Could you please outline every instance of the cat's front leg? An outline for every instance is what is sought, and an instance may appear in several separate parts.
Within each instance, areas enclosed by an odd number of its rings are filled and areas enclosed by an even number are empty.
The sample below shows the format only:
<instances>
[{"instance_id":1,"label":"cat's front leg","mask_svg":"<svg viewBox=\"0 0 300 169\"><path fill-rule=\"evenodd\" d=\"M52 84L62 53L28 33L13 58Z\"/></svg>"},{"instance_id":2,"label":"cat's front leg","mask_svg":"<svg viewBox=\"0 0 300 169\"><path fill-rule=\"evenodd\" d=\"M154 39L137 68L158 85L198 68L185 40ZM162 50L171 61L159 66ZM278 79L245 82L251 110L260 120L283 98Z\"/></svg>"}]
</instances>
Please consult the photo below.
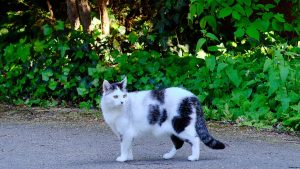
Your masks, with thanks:
<instances>
[{"instance_id":1,"label":"cat's front leg","mask_svg":"<svg viewBox=\"0 0 300 169\"><path fill-rule=\"evenodd\" d=\"M123 162L130 160L134 159L133 158L132 151L131 145L132 146L133 137L131 135L127 134L128 135L123 135L121 142L121 154L116 160L116 161Z\"/></svg>"}]
</instances>

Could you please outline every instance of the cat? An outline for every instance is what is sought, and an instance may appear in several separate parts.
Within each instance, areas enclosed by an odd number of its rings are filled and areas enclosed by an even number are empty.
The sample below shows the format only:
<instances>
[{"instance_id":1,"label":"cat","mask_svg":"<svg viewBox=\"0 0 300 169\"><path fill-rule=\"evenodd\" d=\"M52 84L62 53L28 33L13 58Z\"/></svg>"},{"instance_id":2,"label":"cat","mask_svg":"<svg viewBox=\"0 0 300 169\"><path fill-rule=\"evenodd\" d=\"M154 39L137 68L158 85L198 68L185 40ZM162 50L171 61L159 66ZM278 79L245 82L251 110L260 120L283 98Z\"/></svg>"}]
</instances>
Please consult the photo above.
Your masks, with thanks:
<instances>
[{"instance_id":1,"label":"cat","mask_svg":"<svg viewBox=\"0 0 300 169\"><path fill-rule=\"evenodd\" d=\"M200 103L197 97L192 93L182 88L174 87L159 90L155 90L132 92L127 92L126 86L127 84L127 79L126 77L120 82L114 83L110 83L106 80L103 81L103 95L101 99L101 107L105 121L116 135L118 136L121 142L121 154L116 160L120 162L131 160L133 160L132 147L132 143L133 139L140 135L151 133L156 136L169 135L173 144L171 151L163 155L163 159L170 159L176 154L177 150L181 148L185 142L189 143L192 147L192 153L187 159L191 161L195 161L199 159L200 151L200 140L207 146L213 149L224 149L225 145L221 142L213 138L208 132Z\"/></svg>"}]
</instances>

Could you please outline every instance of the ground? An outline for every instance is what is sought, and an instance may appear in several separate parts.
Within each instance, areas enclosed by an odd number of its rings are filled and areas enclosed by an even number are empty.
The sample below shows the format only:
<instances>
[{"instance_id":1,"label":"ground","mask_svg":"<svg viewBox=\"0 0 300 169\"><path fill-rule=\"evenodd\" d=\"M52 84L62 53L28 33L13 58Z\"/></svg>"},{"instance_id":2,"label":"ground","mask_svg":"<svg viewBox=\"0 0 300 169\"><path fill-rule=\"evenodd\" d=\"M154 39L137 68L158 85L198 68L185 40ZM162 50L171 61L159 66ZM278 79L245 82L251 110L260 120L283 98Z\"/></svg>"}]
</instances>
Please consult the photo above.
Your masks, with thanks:
<instances>
[{"instance_id":1,"label":"ground","mask_svg":"<svg viewBox=\"0 0 300 169\"><path fill-rule=\"evenodd\" d=\"M145 168L150 169L163 168L170 169L183 168L187 169L191 168L230 169L271 169L300 168L300 139L299 137L267 131L259 131L249 128L243 128L231 125L216 123L209 123L208 127L212 135L226 143L226 149L222 150L212 150L201 143L201 149L200 160L196 162L190 162L186 160L191 151L191 147L187 144L179 151L173 159L169 160L162 159L162 154L166 153L171 147L171 141L167 138L157 138L149 136L143 137L135 140L133 149L135 160L130 162L122 163L116 162L115 160L119 154L119 142L118 140L97 114L97 110L88 112L84 110L60 108L50 109L15 107L4 105L0 105L0 168L19 169L32 169L41 168L45 169L49 168L53 169L88 169L115 168L130 169L137 168L141 169Z\"/></svg>"}]
</instances>

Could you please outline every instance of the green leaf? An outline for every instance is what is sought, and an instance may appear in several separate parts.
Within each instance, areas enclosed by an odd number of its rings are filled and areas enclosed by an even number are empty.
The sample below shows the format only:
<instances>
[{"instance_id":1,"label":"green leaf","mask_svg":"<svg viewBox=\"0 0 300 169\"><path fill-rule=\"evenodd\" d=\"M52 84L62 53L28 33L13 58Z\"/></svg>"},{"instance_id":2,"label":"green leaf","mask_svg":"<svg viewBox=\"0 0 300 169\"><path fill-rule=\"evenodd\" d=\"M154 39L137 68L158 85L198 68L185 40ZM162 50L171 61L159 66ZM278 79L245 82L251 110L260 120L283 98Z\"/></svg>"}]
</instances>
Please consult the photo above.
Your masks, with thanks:
<instances>
[{"instance_id":1,"label":"green leaf","mask_svg":"<svg viewBox=\"0 0 300 169\"><path fill-rule=\"evenodd\" d=\"M83 96L87 94L88 93L86 88L82 87L78 87L77 89L76 87L78 95Z\"/></svg>"},{"instance_id":2,"label":"green leaf","mask_svg":"<svg viewBox=\"0 0 300 169\"><path fill-rule=\"evenodd\" d=\"M207 20L208 25L212 27L215 32L217 29L217 22L215 17L211 15L209 15L205 17L206 22ZM201 22L200 25L201 27Z\"/></svg>"},{"instance_id":3,"label":"green leaf","mask_svg":"<svg viewBox=\"0 0 300 169\"><path fill-rule=\"evenodd\" d=\"M244 36L245 32L243 28L238 28L234 33L234 35L238 38L239 38L243 36Z\"/></svg>"},{"instance_id":4,"label":"green leaf","mask_svg":"<svg viewBox=\"0 0 300 169\"><path fill-rule=\"evenodd\" d=\"M229 66L226 70L226 73L232 83L237 87L239 87L240 83L241 85L242 80L243 79L239 76L238 71L231 66L230 68Z\"/></svg>"},{"instance_id":5,"label":"green leaf","mask_svg":"<svg viewBox=\"0 0 300 169\"><path fill-rule=\"evenodd\" d=\"M266 73L267 69L268 71L273 62L271 59L266 59L264 64L263 71L264 73L265 71Z\"/></svg>"},{"instance_id":6,"label":"green leaf","mask_svg":"<svg viewBox=\"0 0 300 169\"><path fill-rule=\"evenodd\" d=\"M244 4L248 6L252 5L251 4L251 0L243 0Z\"/></svg>"},{"instance_id":7,"label":"green leaf","mask_svg":"<svg viewBox=\"0 0 300 169\"><path fill-rule=\"evenodd\" d=\"M19 45L16 52L16 56L20 58L23 62L26 62L28 59L30 55L30 51L31 45L29 44L22 44L20 47Z\"/></svg>"},{"instance_id":8,"label":"green leaf","mask_svg":"<svg viewBox=\"0 0 300 169\"><path fill-rule=\"evenodd\" d=\"M211 33L207 33L206 36L211 39L216 41L220 41L219 40L215 35Z\"/></svg>"},{"instance_id":9,"label":"green leaf","mask_svg":"<svg viewBox=\"0 0 300 169\"><path fill-rule=\"evenodd\" d=\"M285 15L281 14L278 13L274 15L274 19L275 17L277 21L280 22L284 23L285 21L284 16Z\"/></svg>"},{"instance_id":10,"label":"green leaf","mask_svg":"<svg viewBox=\"0 0 300 169\"><path fill-rule=\"evenodd\" d=\"M270 96L277 91L280 85L281 84L277 81L279 80L271 80L273 81L269 81L269 85L268 94Z\"/></svg>"},{"instance_id":11,"label":"green leaf","mask_svg":"<svg viewBox=\"0 0 300 169\"><path fill-rule=\"evenodd\" d=\"M53 71L51 69L47 69L47 70L42 71L41 75L42 73L42 80L44 81L48 81L49 79L49 77L53 76Z\"/></svg>"},{"instance_id":12,"label":"green leaf","mask_svg":"<svg viewBox=\"0 0 300 169\"><path fill-rule=\"evenodd\" d=\"M34 48L33 46L34 51L39 52L43 52L45 47L47 46L43 43L45 42L43 41L36 40L34 43Z\"/></svg>"},{"instance_id":13,"label":"green leaf","mask_svg":"<svg viewBox=\"0 0 300 169\"><path fill-rule=\"evenodd\" d=\"M89 102L80 102L79 105L80 108L83 109L88 109L92 108L92 104Z\"/></svg>"},{"instance_id":14,"label":"green leaf","mask_svg":"<svg viewBox=\"0 0 300 169\"><path fill-rule=\"evenodd\" d=\"M218 64L217 71L218 75L223 69L224 71L224 67L225 68L229 65L225 63L223 63L222 62Z\"/></svg>"},{"instance_id":15,"label":"green leaf","mask_svg":"<svg viewBox=\"0 0 300 169\"><path fill-rule=\"evenodd\" d=\"M63 44L59 44L58 50L60 50L61 57L64 57L65 56L65 52L70 49L68 45L65 43Z\"/></svg>"},{"instance_id":16,"label":"green leaf","mask_svg":"<svg viewBox=\"0 0 300 169\"><path fill-rule=\"evenodd\" d=\"M196 52L198 52L202 47L206 41L206 39L204 38L200 38L197 43L196 48Z\"/></svg>"},{"instance_id":17,"label":"green leaf","mask_svg":"<svg viewBox=\"0 0 300 169\"><path fill-rule=\"evenodd\" d=\"M247 26L246 33L246 34L252 38L253 38L259 41L260 37L259 32L256 28L256 27L252 25L248 27Z\"/></svg>"},{"instance_id":18,"label":"green leaf","mask_svg":"<svg viewBox=\"0 0 300 169\"><path fill-rule=\"evenodd\" d=\"M56 30L64 30L64 22L60 20L59 19L54 27Z\"/></svg>"},{"instance_id":19,"label":"green leaf","mask_svg":"<svg viewBox=\"0 0 300 169\"><path fill-rule=\"evenodd\" d=\"M245 13L247 17L250 17L252 15L253 11L251 8L245 8Z\"/></svg>"},{"instance_id":20,"label":"green leaf","mask_svg":"<svg viewBox=\"0 0 300 169\"><path fill-rule=\"evenodd\" d=\"M232 8L230 7L226 7L222 9L221 9L218 15L219 18L224 18L228 16L232 13Z\"/></svg>"},{"instance_id":21,"label":"green leaf","mask_svg":"<svg viewBox=\"0 0 300 169\"><path fill-rule=\"evenodd\" d=\"M52 28L47 24L43 26L43 32L45 36L48 36L52 34Z\"/></svg>"},{"instance_id":22,"label":"green leaf","mask_svg":"<svg viewBox=\"0 0 300 169\"><path fill-rule=\"evenodd\" d=\"M241 15L236 11L233 11L232 14L233 18L237 20L240 20L241 19Z\"/></svg>"},{"instance_id":23,"label":"green leaf","mask_svg":"<svg viewBox=\"0 0 300 169\"><path fill-rule=\"evenodd\" d=\"M97 73L97 69L95 68L93 68L89 67L88 70L88 74L89 76L93 76Z\"/></svg>"},{"instance_id":24,"label":"green leaf","mask_svg":"<svg viewBox=\"0 0 300 169\"><path fill-rule=\"evenodd\" d=\"M218 51L219 48L216 46L209 46L208 49L210 51L214 51L212 52L217 51Z\"/></svg>"},{"instance_id":25,"label":"green leaf","mask_svg":"<svg viewBox=\"0 0 300 169\"><path fill-rule=\"evenodd\" d=\"M211 55L211 56L205 58L206 66L210 69L208 70L213 71L215 67L216 63L216 59L215 56Z\"/></svg>"},{"instance_id":26,"label":"green leaf","mask_svg":"<svg viewBox=\"0 0 300 169\"><path fill-rule=\"evenodd\" d=\"M272 22L272 28L276 31L282 31L284 27L284 24L281 23L275 19L273 19Z\"/></svg>"},{"instance_id":27,"label":"green leaf","mask_svg":"<svg viewBox=\"0 0 300 169\"><path fill-rule=\"evenodd\" d=\"M49 81L49 83L48 87L52 90L55 90L57 86L58 83L52 79Z\"/></svg>"},{"instance_id":28,"label":"green leaf","mask_svg":"<svg viewBox=\"0 0 300 169\"><path fill-rule=\"evenodd\" d=\"M204 6L203 2L200 1L200 3L197 3L196 8L196 13L198 16L202 14L203 12Z\"/></svg>"},{"instance_id":29,"label":"green leaf","mask_svg":"<svg viewBox=\"0 0 300 169\"><path fill-rule=\"evenodd\" d=\"M289 72L289 67L284 66L280 65L279 68L280 72L280 76L283 83L285 83L287 79Z\"/></svg>"},{"instance_id":30,"label":"green leaf","mask_svg":"<svg viewBox=\"0 0 300 169\"><path fill-rule=\"evenodd\" d=\"M131 44L133 44L138 40L138 36L135 32L131 32L128 36L128 39Z\"/></svg>"}]
</instances>

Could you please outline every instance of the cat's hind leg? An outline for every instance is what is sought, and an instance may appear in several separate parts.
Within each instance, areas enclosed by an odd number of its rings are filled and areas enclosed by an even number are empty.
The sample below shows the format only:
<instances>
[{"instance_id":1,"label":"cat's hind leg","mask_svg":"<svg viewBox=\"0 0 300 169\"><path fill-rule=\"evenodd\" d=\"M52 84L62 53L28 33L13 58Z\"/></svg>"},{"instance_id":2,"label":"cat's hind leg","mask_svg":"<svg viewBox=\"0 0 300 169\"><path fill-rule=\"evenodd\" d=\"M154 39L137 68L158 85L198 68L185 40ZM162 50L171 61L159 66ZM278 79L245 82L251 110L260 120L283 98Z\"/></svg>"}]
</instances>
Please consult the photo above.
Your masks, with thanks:
<instances>
[{"instance_id":1,"label":"cat's hind leg","mask_svg":"<svg viewBox=\"0 0 300 169\"><path fill-rule=\"evenodd\" d=\"M191 142L192 150L192 156L191 154L188 158L189 161L194 161L199 160L200 152L200 142L199 137L194 137L194 138L189 140L190 144Z\"/></svg>"},{"instance_id":2,"label":"cat's hind leg","mask_svg":"<svg viewBox=\"0 0 300 169\"><path fill-rule=\"evenodd\" d=\"M184 141L181 140L181 139L174 135L171 135L171 139L174 145L173 146L171 150L169 150L171 151L163 155L164 160L165 159L169 159L173 157L176 153L178 149L179 149L183 146L184 142Z\"/></svg>"},{"instance_id":3,"label":"cat's hind leg","mask_svg":"<svg viewBox=\"0 0 300 169\"><path fill-rule=\"evenodd\" d=\"M188 158L189 161L194 161L199 160L200 152L200 141L199 137L198 137L193 134L189 134L191 133L193 133L188 130L185 130L185 131L181 133L178 135L180 138L181 139L188 143L192 146L192 153Z\"/></svg>"}]
</instances>

